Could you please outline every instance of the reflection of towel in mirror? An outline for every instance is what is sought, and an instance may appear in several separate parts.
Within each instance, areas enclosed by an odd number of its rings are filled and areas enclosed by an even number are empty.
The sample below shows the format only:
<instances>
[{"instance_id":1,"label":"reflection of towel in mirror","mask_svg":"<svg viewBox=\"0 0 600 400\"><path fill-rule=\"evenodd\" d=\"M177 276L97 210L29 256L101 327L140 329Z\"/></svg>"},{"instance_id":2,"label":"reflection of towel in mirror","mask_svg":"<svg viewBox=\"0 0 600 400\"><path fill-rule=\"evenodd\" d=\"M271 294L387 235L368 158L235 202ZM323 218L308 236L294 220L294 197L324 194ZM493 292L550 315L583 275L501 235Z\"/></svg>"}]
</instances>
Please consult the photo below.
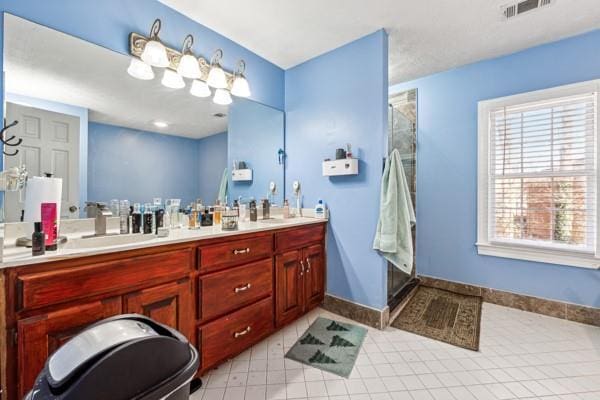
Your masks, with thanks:
<instances>
[{"instance_id":1,"label":"reflection of towel in mirror","mask_svg":"<svg viewBox=\"0 0 600 400\"><path fill-rule=\"evenodd\" d=\"M413 267L413 245L411 228L416 220L409 188L398 149L394 149L386 161L381 186L380 214L373 246L384 257L398 268L406 273L410 274Z\"/></svg>"},{"instance_id":2,"label":"reflection of towel in mirror","mask_svg":"<svg viewBox=\"0 0 600 400\"><path fill-rule=\"evenodd\" d=\"M218 195L218 199L221 205L222 204L226 204L227 200L228 190L228 169L226 168L225 167L222 177L219 188Z\"/></svg>"}]
</instances>

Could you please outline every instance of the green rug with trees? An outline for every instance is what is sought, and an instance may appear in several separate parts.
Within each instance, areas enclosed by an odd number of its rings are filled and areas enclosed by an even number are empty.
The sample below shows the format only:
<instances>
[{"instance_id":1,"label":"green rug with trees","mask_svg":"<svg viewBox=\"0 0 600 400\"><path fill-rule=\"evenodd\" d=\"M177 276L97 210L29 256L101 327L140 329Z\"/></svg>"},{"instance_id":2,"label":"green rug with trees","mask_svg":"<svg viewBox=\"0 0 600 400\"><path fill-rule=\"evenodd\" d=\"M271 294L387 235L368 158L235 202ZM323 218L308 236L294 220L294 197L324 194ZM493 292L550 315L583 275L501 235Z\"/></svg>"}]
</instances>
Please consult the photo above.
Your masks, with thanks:
<instances>
[{"instance_id":1,"label":"green rug with trees","mask_svg":"<svg viewBox=\"0 0 600 400\"><path fill-rule=\"evenodd\" d=\"M287 353L285 357L346 378L350 375L367 332L365 328L351 324L336 321L325 318L319 317L307 330Z\"/></svg>"}]
</instances>

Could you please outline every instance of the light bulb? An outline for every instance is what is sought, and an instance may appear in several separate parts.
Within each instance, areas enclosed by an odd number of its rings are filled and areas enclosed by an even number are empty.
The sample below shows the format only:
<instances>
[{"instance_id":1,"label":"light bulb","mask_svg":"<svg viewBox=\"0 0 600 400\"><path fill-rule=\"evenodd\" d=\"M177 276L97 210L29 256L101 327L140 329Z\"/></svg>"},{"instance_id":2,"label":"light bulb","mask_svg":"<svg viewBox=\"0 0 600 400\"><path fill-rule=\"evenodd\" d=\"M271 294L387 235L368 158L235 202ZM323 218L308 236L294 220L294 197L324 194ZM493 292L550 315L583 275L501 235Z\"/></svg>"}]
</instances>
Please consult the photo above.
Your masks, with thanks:
<instances>
[{"instance_id":1,"label":"light bulb","mask_svg":"<svg viewBox=\"0 0 600 400\"><path fill-rule=\"evenodd\" d=\"M220 105L228 105L232 103L232 99L229 92L227 90L223 89L217 89L215 92L214 99L213 97L213 102Z\"/></svg>"},{"instance_id":2,"label":"light bulb","mask_svg":"<svg viewBox=\"0 0 600 400\"><path fill-rule=\"evenodd\" d=\"M178 66L177 71L182 77L192 79L197 79L201 77L201 72L199 66L198 61L193 55L189 54L184 54L181 58Z\"/></svg>"},{"instance_id":3,"label":"light bulb","mask_svg":"<svg viewBox=\"0 0 600 400\"><path fill-rule=\"evenodd\" d=\"M227 79L225 74L223 70L219 64L214 64L211 68L208 75L207 84L212 87L218 89L223 89L227 88Z\"/></svg>"},{"instance_id":4,"label":"light bulb","mask_svg":"<svg viewBox=\"0 0 600 400\"><path fill-rule=\"evenodd\" d=\"M180 75L173 71L169 69L165 69L163 77L161 83L165 86L169 88L176 89L180 89L185 87L185 83L183 79Z\"/></svg>"},{"instance_id":5,"label":"light bulb","mask_svg":"<svg viewBox=\"0 0 600 400\"><path fill-rule=\"evenodd\" d=\"M154 79L154 73L151 66L140 60L136 58L132 58L129 66L127 70L128 74L135 78L142 80L150 80Z\"/></svg>"},{"instance_id":6,"label":"light bulb","mask_svg":"<svg viewBox=\"0 0 600 400\"><path fill-rule=\"evenodd\" d=\"M144 62L151 66L165 68L169 66L170 62L168 58L166 49L164 45L159 41L154 39L147 42L142 53L141 58Z\"/></svg>"},{"instance_id":7,"label":"light bulb","mask_svg":"<svg viewBox=\"0 0 600 400\"><path fill-rule=\"evenodd\" d=\"M205 82L198 80L194 80L190 89L190 93L195 96L198 97L207 97L211 96L211 91L209 87Z\"/></svg>"},{"instance_id":8,"label":"light bulb","mask_svg":"<svg viewBox=\"0 0 600 400\"><path fill-rule=\"evenodd\" d=\"M251 94L248 82L246 78L242 74L235 77L232 88L230 93L238 97L249 97Z\"/></svg>"}]
</instances>

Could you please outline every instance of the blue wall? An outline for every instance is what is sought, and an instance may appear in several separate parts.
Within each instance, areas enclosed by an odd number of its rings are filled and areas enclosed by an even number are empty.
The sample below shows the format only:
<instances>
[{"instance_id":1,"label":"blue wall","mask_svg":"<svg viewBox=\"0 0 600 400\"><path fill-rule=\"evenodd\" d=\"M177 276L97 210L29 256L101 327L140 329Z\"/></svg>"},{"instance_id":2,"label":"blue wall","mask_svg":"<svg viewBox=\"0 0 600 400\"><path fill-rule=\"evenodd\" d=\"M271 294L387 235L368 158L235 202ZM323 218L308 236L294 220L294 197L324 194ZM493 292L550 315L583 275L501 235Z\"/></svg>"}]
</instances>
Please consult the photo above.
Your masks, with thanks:
<instances>
[{"instance_id":1,"label":"blue wall","mask_svg":"<svg viewBox=\"0 0 600 400\"><path fill-rule=\"evenodd\" d=\"M227 144L228 138L227 131L219 134L214 135L198 140L198 166L199 164L198 175L199 182L198 191L198 196L203 200L205 204L213 204L217 198L220 183L223 171L228 166L227 157Z\"/></svg>"},{"instance_id":2,"label":"blue wall","mask_svg":"<svg viewBox=\"0 0 600 400\"><path fill-rule=\"evenodd\" d=\"M141 131L115 126L97 123L89 123L88 189L88 199L92 201L109 201L114 198L143 203L152 201L153 197L170 198L181 198L184 206L197 198L199 189L198 140Z\"/></svg>"},{"instance_id":3,"label":"blue wall","mask_svg":"<svg viewBox=\"0 0 600 400\"><path fill-rule=\"evenodd\" d=\"M478 256L475 245L477 232L477 101L600 78L600 29L587 34L530 49L511 55L466 66L395 86L392 91L418 88L417 219L417 269L420 274L432 276L546 298L600 307L600 271L578 268L483 256Z\"/></svg>"},{"instance_id":4,"label":"blue wall","mask_svg":"<svg viewBox=\"0 0 600 400\"><path fill-rule=\"evenodd\" d=\"M286 71L286 151L288 155L286 182L300 180L303 190L305 207L313 207L320 197L330 206L331 216L328 238L328 255L327 290L330 294L379 309L386 307L386 268L382 258L371 248L378 216L380 182L382 170L383 144L387 131L388 66L387 35L381 30ZM360 159L360 176L329 178L322 176L322 159L335 157L335 149L348 143L352 143L354 151Z\"/></svg>"},{"instance_id":5,"label":"blue wall","mask_svg":"<svg viewBox=\"0 0 600 400\"><path fill-rule=\"evenodd\" d=\"M124 54L128 54L128 38L131 31L147 34L154 19L162 18L163 26L160 36L164 43L174 48L179 49L183 40L187 34L192 33L196 40L194 52L208 59L218 47L224 50L223 66L232 71L238 59L244 59L247 65L246 76L250 81L252 92L252 99L283 110L284 100L284 71L229 39L209 29L155 0L104 0L100 1L60 0L47 1L37 0L0 0L0 11L10 13Z\"/></svg>"},{"instance_id":6,"label":"blue wall","mask_svg":"<svg viewBox=\"0 0 600 400\"><path fill-rule=\"evenodd\" d=\"M229 116L228 135L229 139L228 154L228 167L231 171L234 161L245 161L253 171L253 180L232 182L230 173L229 180L229 196L230 202L242 195L243 201L253 197L257 200L268 197L270 181L276 182L278 194L270 199L275 203L282 206L284 189L284 173L283 166L278 163L278 150L284 148L284 112L258 103L240 99L236 99L229 109Z\"/></svg>"}]
</instances>

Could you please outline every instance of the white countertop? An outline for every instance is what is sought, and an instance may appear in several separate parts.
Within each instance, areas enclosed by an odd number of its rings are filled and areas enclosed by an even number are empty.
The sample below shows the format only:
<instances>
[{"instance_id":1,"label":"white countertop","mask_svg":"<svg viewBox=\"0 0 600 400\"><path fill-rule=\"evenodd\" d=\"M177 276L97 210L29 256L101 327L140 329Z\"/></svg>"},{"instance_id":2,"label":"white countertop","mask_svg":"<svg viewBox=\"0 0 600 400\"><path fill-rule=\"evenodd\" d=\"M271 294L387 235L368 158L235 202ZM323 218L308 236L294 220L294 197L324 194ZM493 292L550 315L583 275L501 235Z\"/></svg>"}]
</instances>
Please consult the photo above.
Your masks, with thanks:
<instances>
[{"instance_id":1,"label":"white countertop","mask_svg":"<svg viewBox=\"0 0 600 400\"><path fill-rule=\"evenodd\" d=\"M207 239L240 235L244 234L274 230L303 225L322 223L328 220L308 217L298 217L287 219L282 219L274 223L258 222L240 222L238 231L223 231L220 226L205 227L195 230L184 228L170 230L169 237L158 237L154 236L149 240L139 242L99 247L76 248L72 249L59 247L58 251L48 251L42 256L32 256L30 248L11 246L4 246L3 261L0 265L0 269L5 268L43 263L47 262L108 253L151 247L170 244L182 243Z\"/></svg>"}]
</instances>

